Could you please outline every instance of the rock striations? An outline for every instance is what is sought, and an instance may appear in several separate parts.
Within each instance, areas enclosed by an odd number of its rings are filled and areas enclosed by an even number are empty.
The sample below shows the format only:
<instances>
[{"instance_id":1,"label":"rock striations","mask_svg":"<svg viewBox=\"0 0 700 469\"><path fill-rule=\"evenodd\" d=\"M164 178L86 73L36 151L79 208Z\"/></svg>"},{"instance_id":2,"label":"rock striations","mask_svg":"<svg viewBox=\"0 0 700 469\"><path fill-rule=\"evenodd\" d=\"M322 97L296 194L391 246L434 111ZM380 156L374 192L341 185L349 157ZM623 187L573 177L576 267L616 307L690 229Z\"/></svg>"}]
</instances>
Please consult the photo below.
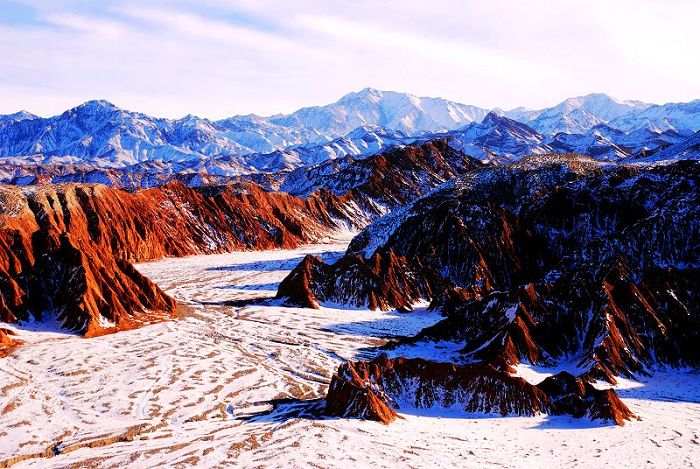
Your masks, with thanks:
<instances>
[{"instance_id":1,"label":"rock striations","mask_svg":"<svg viewBox=\"0 0 700 469\"><path fill-rule=\"evenodd\" d=\"M585 417L595 420L611 421L620 426L635 416L611 389L601 391L583 380L565 372L547 378L537 385L483 363L461 365L425 360L418 358L409 359L405 358L390 359L383 355L371 361L357 362L351 361L340 366L331 383L326 400L328 414L337 416L362 418L388 423L399 417L395 410L430 409L450 412L455 411L476 414L504 416L531 416L543 413L555 415L567 414L578 418Z\"/></svg>"},{"instance_id":2,"label":"rock striations","mask_svg":"<svg viewBox=\"0 0 700 469\"><path fill-rule=\"evenodd\" d=\"M2 188L4 212L1 216L0 245L0 271L3 281L0 285L0 320L6 322L57 321L59 327L91 335L132 327L152 318L173 316L176 304L150 281L138 273L130 263L163 257L252 249L291 247L318 239L339 227L321 194L304 200L283 194L269 193L254 185L211 187L197 192L178 182L159 188L132 194L98 185L73 185L41 187L33 191L21 191L15 188Z\"/></svg>"},{"instance_id":3,"label":"rock striations","mask_svg":"<svg viewBox=\"0 0 700 469\"><path fill-rule=\"evenodd\" d=\"M446 138L403 146L360 159L348 156L282 174L256 177L255 181L280 191L268 191L255 182L187 185L178 179L151 189L129 192L96 184L66 184L0 188L0 323L47 323L91 337L173 317L177 312L176 302L136 270L131 263L164 257L259 249L290 248L321 239L339 230L362 230L339 261L331 265L309 255L281 282L277 296L289 303L316 308L325 302L377 309L409 310L420 300L445 313L445 319L398 344L404 346L446 341L458 344L462 357L459 364L382 356L370 361L344 363L332 380L326 407L333 415L356 416L390 422L400 409L431 408L502 415L564 414L621 423L633 416L612 390L600 390L591 383L651 372L656 364L700 365L700 212L700 162L677 161L658 166L605 163L581 155L549 154L528 157L509 165L487 165L466 155ZM512 374L520 362L551 365L573 361L579 376L561 373L534 385ZM493 114L484 125L512 129L504 136L540 142L524 128ZM7 355L19 342L10 329L0 328L0 355ZM477 125L463 131L481 133Z\"/></svg>"},{"instance_id":4,"label":"rock striations","mask_svg":"<svg viewBox=\"0 0 700 469\"><path fill-rule=\"evenodd\" d=\"M246 250L288 248L319 240L338 230L360 228L389 209L418 197L446 179L472 167L476 163L448 146L444 140L407 147L360 161L349 158L342 164L347 172L364 175L353 182L344 181L344 189L331 191L320 185L302 198L282 192L270 192L253 183L242 183L193 189L179 182L133 193L94 184L70 184L24 188L6 186L0 187L0 322L25 323L30 321L55 322L57 326L90 336L133 327L145 322L175 314L175 302L134 269L131 263L164 257ZM379 178L387 171L394 171L395 185L382 185Z\"/></svg>"},{"instance_id":5,"label":"rock striations","mask_svg":"<svg viewBox=\"0 0 700 469\"><path fill-rule=\"evenodd\" d=\"M687 161L655 166L632 166L601 163L586 157L571 155L549 155L527 158L514 165L476 169L409 205L374 222L353 240L346 255L333 265L308 257L281 283L278 295L294 303L313 306L325 301L375 308L407 308L421 298L446 312L446 319L405 342L418 345L432 341L451 341L461 344L464 362L485 364L500 372L511 372L520 361L548 365L574 360L581 371L581 385L600 378L615 383L615 377L647 373L658 363L676 366L700 364L700 270L700 212L700 163ZM585 411L577 410L573 414L600 415L600 409L620 407L612 394L604 398L584 386L576 399L586 402ZM391 387L378 386L392 399ZM345 379L349 374L341 369L337 379Z\"/></svg>"},{"instance_id":6,"label":"rock striations","mask_svg":"<svg viewBox=\"0 0 700 469\"><path fill-rule=\"evenodd\" d=\"M8 329L4 328L0 328L0 359L11 353L13 349L22 343L22 342L15 338L14 339L15 333Z\"/></svg>"}]
</instances>

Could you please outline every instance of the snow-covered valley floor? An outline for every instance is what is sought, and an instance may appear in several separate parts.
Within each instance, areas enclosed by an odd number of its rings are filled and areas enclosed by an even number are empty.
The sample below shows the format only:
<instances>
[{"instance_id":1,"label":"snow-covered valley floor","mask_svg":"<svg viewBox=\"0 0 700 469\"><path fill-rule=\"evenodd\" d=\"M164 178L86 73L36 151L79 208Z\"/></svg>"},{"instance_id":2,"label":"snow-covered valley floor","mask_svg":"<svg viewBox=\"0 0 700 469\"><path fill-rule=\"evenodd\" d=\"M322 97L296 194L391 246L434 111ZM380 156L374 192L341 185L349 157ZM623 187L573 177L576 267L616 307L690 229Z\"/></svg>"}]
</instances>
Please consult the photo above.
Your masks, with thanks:
<instances>
[{"instance_id":1,"label":"snow-covered valley floor","mask_svg":"<svg viewBox=\"0 0 700 469\"><path fill-rule=\"evenodd\" d=\"M256 252L171 259L138 265L139 269L184 305L182 319L89 340L50 330L17 330L26 344L0 363L0 468L7 459L17 460L17 467L170 467L231 465L249 467L595 467L692 467L700 465L700 374L695 371L664 371L640 382L623 380L618 391L629 407L643 419L619 428L563 417L506 418L430 416L430 412L413 412L389 426L367 421L324 418L318 413L332 374L342 360L369 356L390 336L411 334L440 319L437 314L421 310L409 314L333 309L315 310L256 304L250 300L274 296L278 282L308 253L322 253L327 260L339 256L346 245L322 245L287 251ZM520 375L540 379L548 371L521 366Z\"/></svg>"}]
</instances>

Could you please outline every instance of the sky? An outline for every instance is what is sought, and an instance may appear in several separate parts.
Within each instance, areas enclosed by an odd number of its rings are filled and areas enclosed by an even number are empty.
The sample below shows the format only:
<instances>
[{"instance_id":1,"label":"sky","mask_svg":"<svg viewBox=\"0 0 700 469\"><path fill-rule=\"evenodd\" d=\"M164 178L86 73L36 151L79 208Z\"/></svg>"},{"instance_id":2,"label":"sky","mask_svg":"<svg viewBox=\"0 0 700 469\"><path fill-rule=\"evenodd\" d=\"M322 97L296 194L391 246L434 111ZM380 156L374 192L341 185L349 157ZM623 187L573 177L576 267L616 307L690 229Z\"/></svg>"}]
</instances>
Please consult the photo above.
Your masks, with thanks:
<instances>
[{"instance_id":1,"label":"sky","mask_svg":"<svg viewBox=\"0 0 700 469\"><path fill-rule=\"evenodd\" d=\"M368 87L443 98L487 108L547 107L570 97L600 91L622 99L635 99L656 103L700 99L700 38L696 23L700 15L699 0L509 0L413 0L353 1L285 0L0 0L0 115L23 109L44 116L54 115L90 99L106 99L123 108L163 117L181 117L189 113L212 119L251 113L262 115L290 112L301 107L331 103L349 92Z\"/></svg>"}]
</instances>

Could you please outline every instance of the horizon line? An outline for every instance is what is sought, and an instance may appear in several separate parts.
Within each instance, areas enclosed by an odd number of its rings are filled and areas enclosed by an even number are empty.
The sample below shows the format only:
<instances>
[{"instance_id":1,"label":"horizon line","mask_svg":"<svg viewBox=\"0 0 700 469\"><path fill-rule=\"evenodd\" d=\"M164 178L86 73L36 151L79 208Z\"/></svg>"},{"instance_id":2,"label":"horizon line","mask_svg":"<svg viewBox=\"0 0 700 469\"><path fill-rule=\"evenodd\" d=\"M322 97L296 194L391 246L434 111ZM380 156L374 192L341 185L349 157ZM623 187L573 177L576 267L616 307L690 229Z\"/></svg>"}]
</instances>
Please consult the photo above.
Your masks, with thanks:
<instances>
[{"instance_id":1,"label":"horizon line","mask_svg":"<svg viewBox=\"0 0 700 469\"><path fill-rule=\"evenodd\" d=\"M271 114L258 114L254 112L245 114L232 114L226 117L218 118L212 118L200 115L188 113L178 117L166 117L135 110L115 104L112 100L105 98L98 98L88 99L66 109L58 114L46 115L37 114L25 108L12 112L0 114L2 116L9 116L24 113L43 119L58 117L65 113L94 102L98 103L103 102L120 110L135 114L141 114L153 118L167 120L182 120L188 117L192 117L213 122L221 121L238 117L256 117L266 119L290 115L305 109L322 108L335 104L349 96L361 94L366 91L377 91L381 93L393 93L423 99L432 99L443 100L453 104L472 107L491 112L495 111L508 112L519 110L531 111L535 112L553 108L564 103L568 100L596 96L604 96L622 104L630 102L640 103L650 106L660 106L676 104L685 104L700 100L700 98L695 98L688 101L670 101L662 104L633 99L621 99L601 91L593 92L567 97L550 106L539 108L532 108L524 106L518 106L507 109L497 106L491 108L453 100L439 96L422 96L407 92L383 89L368 86L355 91L348 92L333 101L322 104L314 104L297 108L290 112L279 112Z\"/></svg>"}]
</instances>

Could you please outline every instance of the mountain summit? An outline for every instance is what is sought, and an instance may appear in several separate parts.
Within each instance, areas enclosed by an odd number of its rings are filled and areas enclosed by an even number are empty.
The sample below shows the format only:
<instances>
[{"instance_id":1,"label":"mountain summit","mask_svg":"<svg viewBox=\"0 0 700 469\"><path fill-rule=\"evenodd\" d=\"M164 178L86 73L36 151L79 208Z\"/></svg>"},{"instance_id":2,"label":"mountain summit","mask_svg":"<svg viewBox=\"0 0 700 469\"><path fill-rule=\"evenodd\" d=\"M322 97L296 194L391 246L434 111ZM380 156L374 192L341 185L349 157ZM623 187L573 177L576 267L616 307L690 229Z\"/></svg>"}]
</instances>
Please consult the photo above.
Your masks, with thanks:
<instances>
[{"instance_id":1,"label":"mountain summit","mask_svg":"<svg viewBox=\"0 0 700 469\"><path fill-rule=\"evenodd\" d=\"M634 111L642 111L652 105L638 101L621 101L601 93L596 93L583 96L570 98L551 108L544 109L532 117L530 125L540 133L549 134L555 134L560 132L573 133L584 133L596 125L609 122L616 118Z\"/></svg>"}]
</instances>

